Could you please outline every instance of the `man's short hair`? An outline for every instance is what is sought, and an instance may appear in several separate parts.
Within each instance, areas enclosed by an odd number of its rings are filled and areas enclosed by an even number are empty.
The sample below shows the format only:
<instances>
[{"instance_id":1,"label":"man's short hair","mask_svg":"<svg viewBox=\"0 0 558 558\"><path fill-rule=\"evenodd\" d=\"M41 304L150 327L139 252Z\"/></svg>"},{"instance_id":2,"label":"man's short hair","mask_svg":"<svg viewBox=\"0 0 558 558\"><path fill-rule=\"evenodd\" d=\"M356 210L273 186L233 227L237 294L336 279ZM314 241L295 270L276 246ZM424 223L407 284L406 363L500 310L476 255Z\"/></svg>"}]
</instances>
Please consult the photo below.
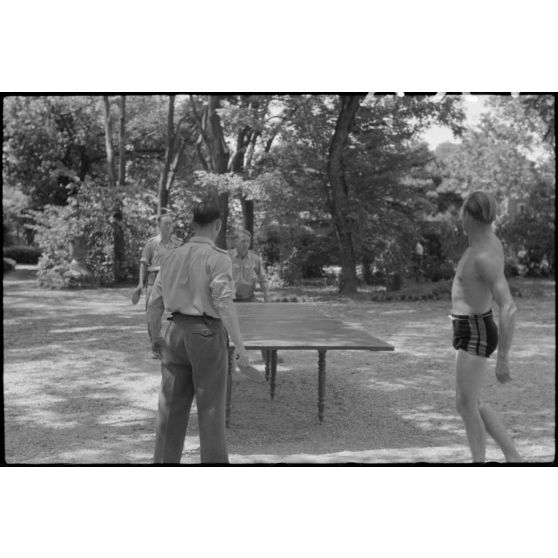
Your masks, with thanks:
<instances>
[{"instance_id":1,"label":"man's short hair","mask_svg":"<svg viewBox=\"0 0 558 558\"><path fill-rule=\"evenodd\" d=\"M252 234L246 229L239 229L236 233L236 235L237 237L241 235L247 236L250 240L252 238Z\"/></svg>"},{"instance_id":2,"label":"man's short hair","mask_svg":"<svg viewBox=\"0 0 558 558\"><path fill-rule=\"evenodd\" d=\"M209 201L199 202L194 208L193 215L193 221L196 225L201 226L205 226L210 224L216 221L221 218L220 210L218 206L213 202Z\"/></svg>"},{"instance_id":3,"label":"man's short hair","mask_svg":"<svg viewBox=\"0 0 558 558\"><path fill-rule=\"evenodd\" d=\"M497 203L494 197L489 193L481 191L475 191L466 197L463 204L463 211L467 211L473 218L481 223L489 225L495 220L497 213Z\"/></svg>"}]
</instances>

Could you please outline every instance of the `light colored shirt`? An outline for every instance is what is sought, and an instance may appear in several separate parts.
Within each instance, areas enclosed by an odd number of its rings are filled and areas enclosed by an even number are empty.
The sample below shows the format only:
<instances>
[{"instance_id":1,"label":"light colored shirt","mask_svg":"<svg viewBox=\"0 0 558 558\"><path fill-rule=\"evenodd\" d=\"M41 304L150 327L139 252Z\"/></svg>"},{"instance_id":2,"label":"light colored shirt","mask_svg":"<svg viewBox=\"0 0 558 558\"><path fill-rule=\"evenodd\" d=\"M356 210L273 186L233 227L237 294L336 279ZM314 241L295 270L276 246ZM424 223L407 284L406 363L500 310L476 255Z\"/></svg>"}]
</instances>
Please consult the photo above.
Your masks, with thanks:
<instances>
[{"instance_id":1,"label":"light colored shirt","mask_svg":"<svg viewBox=\"0 0 558 558\"><path fill-rule=\"evenodd\" d=\"M186 244L167 253L163 260L155 281L147 309L148 326L152 339L160 337L161 319L164 310L190 315L208 315L215 318L220 318L220 308L234 300L234 289L231 260L227 252L216 247L212 241L206 238L195 236Z\"/></svg>"},{"instance_id":2,"label":"light colored shirt","mask_svg":"<svg viewBox=\"0 0 558 558\"><path fill-rule=\"evenodd\" d=\"M236 298L243 299L252 297L255 293L257 279L264 284L265 278L260 258L255 252L248 250L247 254L242 259L238 254L236 250L232 250L230 254L232 262L233 278L236 290Z\"/></svg>"},{"instance_id":3,"label":"light colored shirt","mask_svg":"<svg viewBox=\"0 0 558 558\"><path fill-rule=\"evenodd\" d=\"M182 242L173 235L168 242L162 242L160 233L148 240L143 249L140 261L146 265L149 272L157 271L160 269L161 263L164 257L170 249L178 247L182 245Z\"/></svg>"}]
</instances>

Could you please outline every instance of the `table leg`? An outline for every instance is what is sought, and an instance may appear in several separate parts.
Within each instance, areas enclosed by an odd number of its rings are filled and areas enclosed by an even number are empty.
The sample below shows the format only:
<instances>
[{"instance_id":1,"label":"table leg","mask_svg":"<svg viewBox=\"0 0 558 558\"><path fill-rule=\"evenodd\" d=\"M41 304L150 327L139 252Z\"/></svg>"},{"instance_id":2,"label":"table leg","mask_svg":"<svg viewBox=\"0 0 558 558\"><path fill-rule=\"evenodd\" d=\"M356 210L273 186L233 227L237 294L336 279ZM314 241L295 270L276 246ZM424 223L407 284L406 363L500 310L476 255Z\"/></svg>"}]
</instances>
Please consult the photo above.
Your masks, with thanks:
<instances>
[{"instance_id":1,"label":"table leg","mask_svg":"<svg viewBox=\"0 0 558 558\"><path fill-rule=\"evenodd\" d=\"M267 349L264 349L265 359L265 377L266 381L269 381L270 377L271 363L271 351Z\"/></svg>"},{"instance_id":2,"label":"table leg","mask_svg":"<svg viewBox=\"0 0 558 558\"><path fill-rule=\"evenodd\" d=\"M325 402L324 404L325 396L326 372L326 350L319 350L318 353L318 415L320 422L323 422L324 414Z\"/></svg>"},{"instance_id":3,"label":"table leg","mask_svg":"<svg viewBox=\"0 0 558 558\"><path fill-rule=\"evenodd\" d=\"M277 364L277 350L270 350L270 395L273 400L275 393L276 382Z\"/></svg>"},{"instance_id":4,"label":"table leg","mask_svg":"<svg viewBox=\"0 0 558 558\"><path fill-rule=\"evenodd\" d=\"M235 364L234 359L235 352L234 347L229 346L228 351L228 363L227 378L226 401L226 427L228 428L229 426L231 410L232 382L232 373L234 369Z\"/></svg>"}]
</instances>

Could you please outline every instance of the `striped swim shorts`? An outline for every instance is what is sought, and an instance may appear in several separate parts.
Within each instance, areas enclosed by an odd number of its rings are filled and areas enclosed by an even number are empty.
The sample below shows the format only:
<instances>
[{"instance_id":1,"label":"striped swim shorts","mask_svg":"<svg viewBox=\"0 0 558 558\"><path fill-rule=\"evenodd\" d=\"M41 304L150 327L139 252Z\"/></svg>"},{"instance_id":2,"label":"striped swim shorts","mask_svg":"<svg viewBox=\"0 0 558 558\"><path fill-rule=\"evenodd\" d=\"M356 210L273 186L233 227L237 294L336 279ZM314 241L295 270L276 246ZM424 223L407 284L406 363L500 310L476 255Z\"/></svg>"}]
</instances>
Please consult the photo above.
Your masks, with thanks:
<instances>
[{"instance_id":1,"label":"striped swim shorts","mask_svg":"<svg viewBox=\"0 0 558 558\"><path fill-rule=\"evenodd\" d=\"M498 343L498 330L493 317L492 310L483 314L461 315L451 314L453 329L453 347L457 350L461 349L469 353L487 358L496 350Z\"/></svg>"}]
</instances>

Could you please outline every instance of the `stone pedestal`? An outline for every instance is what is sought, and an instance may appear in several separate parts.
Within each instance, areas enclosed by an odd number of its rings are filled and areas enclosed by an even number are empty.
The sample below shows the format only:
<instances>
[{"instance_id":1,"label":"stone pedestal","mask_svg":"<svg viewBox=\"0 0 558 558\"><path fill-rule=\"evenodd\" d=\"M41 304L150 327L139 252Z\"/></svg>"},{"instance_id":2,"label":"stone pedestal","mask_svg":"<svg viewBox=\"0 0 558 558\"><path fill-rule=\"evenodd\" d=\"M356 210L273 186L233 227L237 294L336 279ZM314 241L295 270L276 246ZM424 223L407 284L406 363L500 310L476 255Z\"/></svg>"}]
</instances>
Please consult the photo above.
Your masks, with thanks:
<instances>
[{"instance_id":1,"label":"stone pedestal","mask_svg":"<svg viewBox=\"0 0 558 558\"><path fill-rule=\"evenodd\" d=\"M71 259L70 266L70 270L63 274L67 279L80 280L91 278L91 274L87 268L85 261L87 252L87 244L85 236L79 236L73 238L70 242Z\"/></svg>"}]
</instances>

